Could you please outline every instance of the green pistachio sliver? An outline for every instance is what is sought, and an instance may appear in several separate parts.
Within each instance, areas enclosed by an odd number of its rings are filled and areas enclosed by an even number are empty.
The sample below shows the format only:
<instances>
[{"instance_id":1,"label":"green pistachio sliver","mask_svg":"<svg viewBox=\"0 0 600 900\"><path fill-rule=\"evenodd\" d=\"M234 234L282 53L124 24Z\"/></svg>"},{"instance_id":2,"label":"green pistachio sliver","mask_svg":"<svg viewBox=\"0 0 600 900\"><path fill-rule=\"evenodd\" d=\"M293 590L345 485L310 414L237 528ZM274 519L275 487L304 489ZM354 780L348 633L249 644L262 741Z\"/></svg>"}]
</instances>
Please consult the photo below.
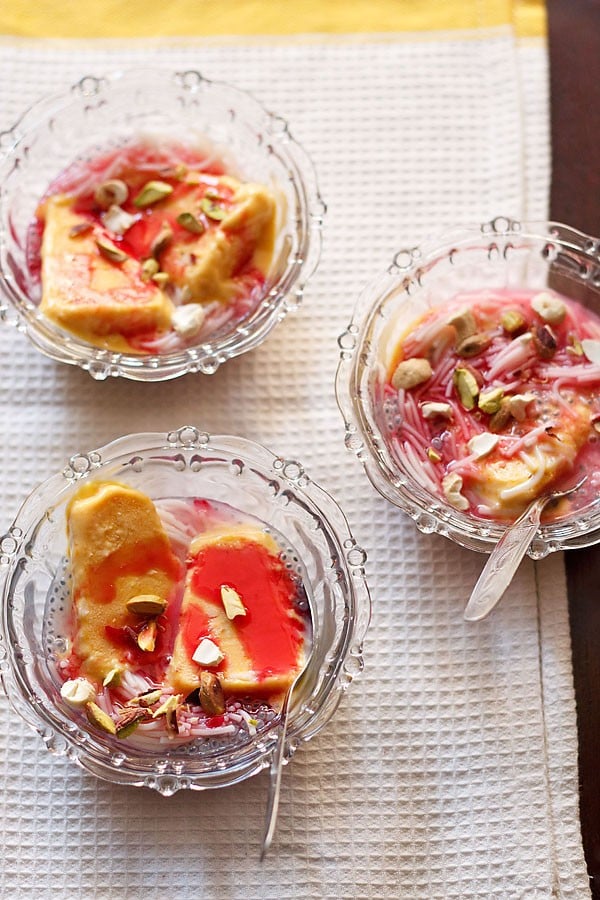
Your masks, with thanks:
<instances>
[{"instance_id":1,"label":"green pistachio sliver","mask_svg":"<svg viewBox=\"0 0 600 900\"><path fill-rule=\"evenodd\" d=\"M503 329L507 332L516 336L526 330L527 324L523 316L519 310L509 309L503 312L501 318L501 324Z\"/></svg>"},{"instance_id":2,"label":"green pistachio sliver","mask_svg":"<svg viewBox=\"0 0 600 900\"><path fill-rule=\"evenodd\" d=\"M491 415L495 413L499 410L504 394L503 388L497 387L484 392L480 393L478 401L478 407L484 412Z\"/></svg>"},{"instance_id":3,"label":"green pistachio sliver","mask_svg":"<svg viewBox=\"0 0 600 900\"><path fill-rule=\"evenodd\" d=\"M160 267L158 261L153 258L149 258L144 260L141 266L141 280L146 282L152 279L159 271Z\"/></svg>"},{"instance_id":4,"label":"green pistachio sliver","mask_svg":"<svg viewBox=\"0 0 600 900\"><path fill-rule=\"evenodd\" d=\"M87 703L85 708L87 717L90 723L104 732L114 735L116 734L116 727L112 718L106 713L94 702Z\"/></svg>"},{"instance_id":5,"label":"green pistachio sliver","mask_svg":"<svg viewBox=\"0 0 600 900\"><path fill-rule=\"evenodd\" d=\"M173 237L173 232L171 226L165 222L161 227L158 233L152 242L150 248L151 256L157 259L163 251L167 248Z\"/></svg>"},{"instance_id":6,"label":"green pistachio sliver","mask_svg":"<svg viewBox=\"0 0 600 900\"><path fill-rule=\"evenodd\" d=\"M102 256L110 261L118 264L122 263L128 259L128 255L117 247L114 243L104 238L97 238L95 242L98 249Z\"/></svg>"},{"instance_id":7,"label":"green pistachio sliver","mask_svg":"<svg viewBox=\"0 0 600 900\"><path fill-rule=\"evenodd\" d=\"M157 203L169 196L173 191L173 187L166 182L160 181L149 181L144 186L133 202L136 207L143 208Z\"/></svg>"},{"instance_id":8,"label":"green pistachio sliver","mask_svg":"<svg viewBox=\"0 0 600 900\"><path fill-rule=\"evenodd\" d=\"M184 211L177 216L177 223L186 230L195 234L202 234L205 230L203 223L199 220L190 212Z\"/></svg>"},{"instance_id":9,"label":"green pistachio sliver","mask_svg":"<svg viewBox=\"0 0 600 900\"><path fill-rule=\"evenodd\" d=\"M226 209L216 204L209 198L205 196L202 199L199 206L206 216L215 221L221 221L226 217L227 213Z\"/></svg>"},{"instance_id":10,"label":"green pistachio sliver","mask_svg":"<svg viewBox=\"0 0 600 900\"><path fill-rule=\"evenodd\" d=\"M457 368L454 373L453 378L453 382L461 403L464 408L471 411L475 406L479 393L479 387L476 379L472 372L465 368Z\"/></svg>"}]
</instances>

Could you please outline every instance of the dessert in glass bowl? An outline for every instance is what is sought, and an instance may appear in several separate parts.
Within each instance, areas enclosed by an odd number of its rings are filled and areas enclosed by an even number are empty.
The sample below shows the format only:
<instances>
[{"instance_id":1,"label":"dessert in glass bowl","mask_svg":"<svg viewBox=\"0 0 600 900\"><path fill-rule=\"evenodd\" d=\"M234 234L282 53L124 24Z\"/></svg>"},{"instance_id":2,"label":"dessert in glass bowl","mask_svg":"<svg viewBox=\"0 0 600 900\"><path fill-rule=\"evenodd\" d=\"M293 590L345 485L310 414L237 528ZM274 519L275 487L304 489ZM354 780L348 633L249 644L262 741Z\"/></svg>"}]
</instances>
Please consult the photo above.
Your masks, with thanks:
<instances>
[{"instance_id":1,"label":"dessert in glass bowl","mask_svg":"<svg viewBox=\"0 0 600 900\"><path fill-rule=\"evenodd\" d=\"M265 109L247 93L226 84L207 80L199 72L152 69L83 77L67 92L46 98L30 108L10 130L0 133L0 292L3 298L3 318L23 329L38 349L55 359L82 367L95 377L121 376L146 381L164 380L189 372L213 373L223 362L260 344L279 321L301 301L305 284L318 264L324 208L309 157L291 135L286 121Z\"/></svg>"},{"instance_id":2,"label":"dessert in glass bowl","mask_svg":"<svg viewBox=\"0 0 600 900\"><path fill-rule=\"evenodd\" d=\"M181 788L198 790L232 784L253 775L268 765L276 744L282 703L294 682L285 748L287 758L322 728L334 712L344 691L362 668L362 643L371 613L364 573L365 554L352 538L343 513L328 494L311 481L298 461L286 460L249 441L229 436L211 436L190 425L168 434L132 434L100 449L71 457L66 467L31 493L0 545L0 573L4 575L0 667L2 682L15 711L42 736L48 748L108 781L153 788L168 796Z\"/></svg>"},{"instance_id":3,"label":"dessert in glass bowl","mask_svg":"<svg viewBox=\"0 0 600 900\"><path fill-rule=\"evenodd\" d=\"M533 500L554 490L564 490L586 477L581 487L555 505L550 503L529 552L535 557L565 547L585 545L597 541L600 443L600 305L595 276L595 240L556 223L529 225L500 218L476 228L459 230L415 249L398 253L388 272L363 292L355 320L340 338L341 356L337 380L338 402L346 420L346 445L359 456L374 486L409 514L424 532L437 531L473 549L488 550Z\"/></svg>"}]
</instances>

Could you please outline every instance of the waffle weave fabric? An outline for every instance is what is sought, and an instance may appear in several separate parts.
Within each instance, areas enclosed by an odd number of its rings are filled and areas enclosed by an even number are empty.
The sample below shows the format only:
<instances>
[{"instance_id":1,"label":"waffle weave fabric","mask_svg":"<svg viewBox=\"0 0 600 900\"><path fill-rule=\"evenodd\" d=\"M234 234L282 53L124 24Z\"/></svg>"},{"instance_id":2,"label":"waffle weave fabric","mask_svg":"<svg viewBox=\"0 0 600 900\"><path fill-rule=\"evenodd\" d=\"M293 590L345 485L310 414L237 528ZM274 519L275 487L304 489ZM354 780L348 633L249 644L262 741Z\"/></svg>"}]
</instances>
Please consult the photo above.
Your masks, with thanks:
<instances>
[{"instance_id":1,"label":"waffle weave fabric","mask_svg":"<svg viewBox=\"0 0 600 900\"><path fill-rule=\"evenodd\" d=\"M399 898L403 900L539 900L588 897L577 810L577 749L565 583L561 556L524 562L507 597L493 618L474 626L464 622L461 613L484 559L437 536L422 536L405 516L377 495L343 445L343 429L333 395L337 335L346 328L360 287L386 267L396 250L455 224L484 221L501 214L542 220L546 215L549 169L546 58L543 44L517 45L509 28L489 32L322 38L109 43L5 41L0 51L0 129L10 126L24 108L45 92L61 89L84 75L150 63L200 69L206 76L236 83L289 120L291 131L313 156L327 210L322 261L299 312L282 323L258 350L228 363L212 377L193 376L153 386L116 380L96 383L85 373L44 359L16 330L0 329L1 530L5 530L31 487L59 469L73 452L93 449L126 432L170 430L188 422L214 433L240 433L302 462L312 477L333 493L345 510L356 538L366 548L374 611L365 651L365 674L351 689L327 729L297 753L285 770L277 836L265 864L258 861L267 788L267 774L225 790L163 798L147 790L117 787L96 780L63 758L53 758L0 698L0 895L20 900L165 897L264 900Z\"/></svg>"}]
</instances>

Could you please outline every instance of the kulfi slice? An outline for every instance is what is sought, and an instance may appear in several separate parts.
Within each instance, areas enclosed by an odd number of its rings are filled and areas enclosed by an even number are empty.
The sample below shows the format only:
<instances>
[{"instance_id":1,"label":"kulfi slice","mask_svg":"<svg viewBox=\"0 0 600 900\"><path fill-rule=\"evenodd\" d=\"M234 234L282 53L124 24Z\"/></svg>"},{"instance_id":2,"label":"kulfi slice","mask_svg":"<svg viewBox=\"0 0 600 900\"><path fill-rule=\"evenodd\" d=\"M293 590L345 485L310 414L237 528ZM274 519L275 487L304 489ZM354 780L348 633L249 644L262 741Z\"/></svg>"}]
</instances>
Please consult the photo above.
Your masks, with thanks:
<instances>
[{"instance_id":1,"label":"kulfi slice","mask_svg":"<svg viewBox=\"0 0 600 900\"><path fill-rule=\"evenodd\" d=\"M123 670L143 667L145 661L152 662L153 654L141 650L135 643L135 634L145 620L139 614L128 610L127 604L132 598L149 595L166 601L165 616L177 594L183 571L183 565L172 552L169 540L150 497L124 484L109 482L92 482L83 486L72 499L67 509L67 527L74 613L73 634L73 649L81 665L82 673L101 683L113 669Z\"/></svg>"},{"instance_id":2,"label":"kulfi slice","mask_svg":"<svg viewBox=\"0 0 600 900\"><path fill-rule=\"evenodd\" d=\"M225 695L256 695L272 697L283 694L305 664L306 626L296 607L298 586L280 558L280 549L271 535L254 526L229 524L199 535L191 544L186 582L173 654L166 678L175 692L187 695L199 687L201 671L207 669L218 674ZM203 640L218 651L214 661L206 663L194 659ZM224 603L224 598L234 598L233 610Z\"/></svg>"},{"instance_id":3,"label":"kulfi slice","mask_svg":"<svg viewBox=\"0 0 600 900\"><path fill-rule=\"evenodd\" d=\"M129 337L146 333L161 333L170 329L173 306L168 296L151 280L142 279L142 261L124 253L101 224L87 220L75 211L75 200L66 195L56 194L47 199L40 209L39 216L45 222L41 249L43 290L40 308L49 319L89 342L115 351L130 352Z\"/></svg>"}]
</instances>

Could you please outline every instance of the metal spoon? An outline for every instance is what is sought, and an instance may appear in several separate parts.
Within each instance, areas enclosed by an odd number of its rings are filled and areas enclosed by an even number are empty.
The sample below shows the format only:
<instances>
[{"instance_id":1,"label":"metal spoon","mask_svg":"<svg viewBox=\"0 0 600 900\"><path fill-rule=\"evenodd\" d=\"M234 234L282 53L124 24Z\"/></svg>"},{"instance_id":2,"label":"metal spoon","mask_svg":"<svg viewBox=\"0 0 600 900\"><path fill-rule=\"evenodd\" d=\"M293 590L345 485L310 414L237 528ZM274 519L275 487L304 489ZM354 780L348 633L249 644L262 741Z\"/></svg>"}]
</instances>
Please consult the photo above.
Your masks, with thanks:
<instances>
[{"instance_id":1,"label":"metal spoon","mask_svg":"<svg viewBox=\"0 0 600 900\"><path fill-rule=\"evenodd\" d=\"M265 826L260 861L264 860L272 841L275 831L279 802L288 720L288 716L292 695L304 675L312 652L312 648L302 668L290 686L284 697L280 711L277 741L271 757L269 791L267 803Z\"/></svg>"},{"instance_id":2,"label":"metal spoon","mask_svg":"<svg viewBox=\"0 0 600 900\"><path fill-rule=\"evenodd\" d=\"M587 479L587 474L574 486L566 490L547 493L534 500L514 523L508 527L492 551L471 595L464 612L464 619L468 621L478 621L486 617L495 607L507 589L539 526L542 513L547 504L569 495L578 490Z\"/></svg>"}]
</instances>

